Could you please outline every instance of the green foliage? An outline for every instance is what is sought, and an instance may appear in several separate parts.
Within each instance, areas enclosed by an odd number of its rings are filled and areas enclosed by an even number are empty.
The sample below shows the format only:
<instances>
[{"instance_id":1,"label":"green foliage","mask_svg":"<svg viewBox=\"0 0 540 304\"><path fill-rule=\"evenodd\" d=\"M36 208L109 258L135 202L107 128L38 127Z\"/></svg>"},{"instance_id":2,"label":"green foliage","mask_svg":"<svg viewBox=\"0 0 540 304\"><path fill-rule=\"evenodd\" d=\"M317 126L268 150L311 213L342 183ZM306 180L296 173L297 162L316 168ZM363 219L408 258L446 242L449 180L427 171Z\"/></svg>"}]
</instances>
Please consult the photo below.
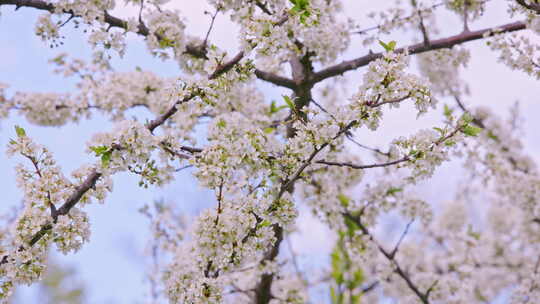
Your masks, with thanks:
<instances>
[{"instance_id":1,"label":"green foliage","mask_svg":"<svg viewBox=\"0 0 540 304\"><path fill-rule=\"evenodd\" d=\"M465 125L469 124L475 119L467 112L466 112L462 115L461 120L464 124Z\"/></svg>"},{"instance_id":2,"label":"green foliage","mask_svg":"<svg viewBox=\"0 0 540 304\"><path fill-rule=\"evenodd\" d=\"M225 128L226 127L226 123L225 120L221 119L217 122L217 126L221 128Z\"/></svg>"},{"instance_id":3,"label":"green foliage","mask_svg":"<svg viewBox=\"0 0 540 304\"><path fill-rule=\"evenodd\" d=\"M168 39L167 38L162 36L160 40L159 39L159 44L160 48L174 47L175 43L174 40Z\"/></svg>"},{"instance_id":4,"label":"green foliage","mask_svg":"<svg viewBox=\"0 0 540 304\"><path fill-rule=\"evenodd\" d=\"M339 194L338 196L338 200L339 200L342 206L347 207L348 207L350 200L350 198L343 194Z\"/></svg>"},{"instance_id":5,"label":"green foliage","mask_svg":"<svg viewBox=\"0 0 540 304\"><path fill-rule=\"evenodd\" d=\"M388 52L394 51L397 43L395 42L397 41L391 41L388 43L382 42L384 41L379 40L379 44Z\"/></svg>"},{"instance_id":6,"label":"green foliage","mask_svg":"<svg viewBox=\"0 0 540 304\"><path fill-rule=\"evenodd\" d=\"M264 127L263 132L266 134L270 134L274 132L275 130L275 128L269 127L265 128Z\"/></svg>"},{"instance_id":7,"label":"green foliage","mask_svg":"<svg viewBox=\"0 0 540 304\"><path fill-rule=\"evenodd\" d=\"M263 220L263 221L259 223L258 228L260 228L267 227L271 225L271 222L268 220Z\"/></svg>"},{"instance_id":8,"label":"green foliage","mask_svg":"<svg viewBox=\"0 0 540 304\"><path fill-rule=\"evenodd\" d=\"M296 109L295 108L295 104L294 103L289 96L285 95L283 95L284 100L286 103L287 107L288 107L292 110Z\"/></svg>"},{"instance_id":9,"label":"green foliage","mask_svg":"<svg viewBox=\"0 0 540 304\"><path fill-rule=\"evenodd\" d=\"M445 130L441 128L437 127L433 127L433 129L437 131L442 135L446 134L445 133Z\"/></svg>"},{"instance_id":10,"label":"green foliage","mask_svg":"<svg viewBox=\"0 0 540 304\"><path fill-rule=\"evenodd\" d=\"M468 124L469 125L465 125L461 130L465 135L470 136L477 136L482 130L481 128L473 126Z\"/></svg>"},{"instance_id":11,"label":"green foliage","mask_svg":"<svg viewBox=\"0 0 540 304\"><path fill-rule=\"evenodd\" d=\"M25 137L26 135L26 134L25 130L21 127L17 125L15 125L15 130L18 137Z\"/></svg>"},{"instance_id":12,"label":"green foliage","mask_svg":"<svg viewBox=\"0 0 540 304\"><path fill-rule=\"evenodd\" d=\"M270 114L274 114L285 108L290 107L287 103L287 105L277 106L275 101L274 99L271 103L269 112Z\"/></svg>"},{"instance_id":13,"label":"green foliage","mask_svg":"<svg viewBox=\"0 0 540 304\"><path fill-rule=\"evenodd\" d=\"M347 232L340 231L338 241L331 255L331 272L330 274L333 281L330 286L330 292L331 302L334 304L359 304L362 296L362 285L365 281L365 277L362 269L356 268L354 263L349 256L345 248L345 240L353 237L355 230L359 229L358 225L353 221L346 217Z\"/></svg>"},{"instance_id":14,"label":"green foliage","mask_svg":"<svg viewBox=\"0 0 540 304\"><path fill-rule=\"evenodd\" d=\"M446 103L444 106L444 112L443 112L445 117L448 119L450 119L451 118L453 113L453 109L451 109Z\"/></svg>"},{"instance_id":15,"label":"green foliage","mask_svg":"<svg viewBox=\"0 0 540 304\"><path fill-rule=\"evenodd\" d=\"M293 6L290 11L293 14L298 14L300 18L300 20L302 24L306 24L306 19L310 17L311 14L309 10L309 0L289 0L293 5Z\"/></svg>"},{"instance_id":16,"label":"green foliage","mask_svg":"<svg viewBox=\"0 0 540 304\"><path fill-rule=\"evenodd\" d=\"M97 157L101 157L102 165L104 167L108 166L109 163L111 159L112 154L112 150L109 147L105 146L91 146L90 149L94 152Z\"/></svg>"},{"instance_id":17,"label":"green foliage","mask_svg":"<svg viewBox=\"0 0 540 304\"><path fill-rule=\"evenodd\" d=\"M388 195L393 195L399 192L403 191L403 189L401 188L397 188L391 187L393 188L389 188L386 193Z\"/></svg>"}]
</instances>

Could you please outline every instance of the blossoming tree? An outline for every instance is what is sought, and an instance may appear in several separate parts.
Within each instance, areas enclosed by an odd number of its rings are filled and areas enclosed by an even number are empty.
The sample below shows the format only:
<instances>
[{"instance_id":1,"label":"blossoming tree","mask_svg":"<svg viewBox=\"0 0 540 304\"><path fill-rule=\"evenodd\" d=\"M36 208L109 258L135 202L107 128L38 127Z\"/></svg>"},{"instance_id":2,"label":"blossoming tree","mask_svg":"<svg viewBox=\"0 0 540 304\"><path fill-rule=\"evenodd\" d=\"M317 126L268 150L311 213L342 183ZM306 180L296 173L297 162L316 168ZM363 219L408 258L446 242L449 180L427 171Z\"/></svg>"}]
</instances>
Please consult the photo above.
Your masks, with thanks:
<instances>
[{"instance_id":1,"label":"blossoming tree","mask_svg":"<svg viewBox=\"0 0 540 304\"><path fill-rule=\"evenodd\" d=\"M94 51L91 63L61 55L51 61L63 75L78 79L77 91L69 93L5 93L8 84L0 84L0 117L19 115L39 126L63 126L87 118L93 112L101 112L116 123L111 132L95 134L86 149L96 160L70 173L61 170L48 148L16 125L7 153L17 159L18 184L24 194L24 206L10 227L3 227L0 236L0 298L5 302L18 284L31 284L42 277L50 248L66 253L75 252L89 240L90 227L85 205L106 201L115 174L126 171L139 176L141 187L159 186L174 180L179 170L190 166L199 183L215 193L215 205L188 222L174 215L173 206L159 205L141 210L152 220L153 246L172 258L158 267L154 300L166 298L172 303L320 303L329 301L310 297L310 291L318 285L326 286L331 303L377 303L384 299L394 299L401 303L489 303L502 293L509 293L512 303L533 303L540 298L540 174L534 162L526 155L511 125L486 108L466 105L467 88L458 73L470 58L467 42L482 39L499 57L501 63L540 79L540 46L530 38L540 34L540 4L534 0L506 1L508 20L490 28L473 29L474 21L489 12L487 0L405 1L386 11L365 14L379 25L366 29L357 28L356 21L345 18L340 0L208 0L214 9L206 37L188 36L181 11L170 10L168 0L0 0L0 7L42 10L34 31L47 45L60 48L66 23L75 23ZM287 235L294 229L299 204L306 204L338 237L327 269L309 277L296 270L294 259L280 253ZM470 185L482 186L490 195L486 198L460 188L454 200L439 206L439 212L417 196L415 184L430 179L441 163L462 158ZM362 129L376 130L385 123L384 114L403 105L414 106L419 117L429 111L441 113L441 122L411 135L405 130L386 147L368 147L355 134ZM170 79L139 69L126 73L115 72L110 62L111 54L123 55L127 50L126 35L139 35L154 57L179 63L178 78ZM239 27L240 50L232 55L220 49L208 38L218 14L228 15ZM384 215L392 212L399 214L406 226L393 245L373 232ZM439 35L438 13L450 11L460 17L463 25L450 36ZM268 101L256 85L257 79L289 90L280 101ZM124 4L136 7L139 14L124 20L111 14L113 7ZM144 107L155 117L147 122L123 116L133 107ZM385 35L399 31L410 34L412 41L384 40ZM357 88L353 96L343 96L335 84L347 82ZM469 209L476 208L489 215L484 223L477 224ZM204 121L207 128L205 141L194 130ZM342 60L344 52L352 48L360 57ZM348 45L354 35L362 37L364 45ZM356 69L364 75L358 78L348 76ZM411 58L419 65L417 70L410 68ZM436 103L442 96L453 103ZM373 171L368 180L362 178L368 170ZM406 236L414 223L415 234ZM4 14L18 13L4 8ZM359 147L370 154L358 154Z\"/></svg>"}]
</instances>

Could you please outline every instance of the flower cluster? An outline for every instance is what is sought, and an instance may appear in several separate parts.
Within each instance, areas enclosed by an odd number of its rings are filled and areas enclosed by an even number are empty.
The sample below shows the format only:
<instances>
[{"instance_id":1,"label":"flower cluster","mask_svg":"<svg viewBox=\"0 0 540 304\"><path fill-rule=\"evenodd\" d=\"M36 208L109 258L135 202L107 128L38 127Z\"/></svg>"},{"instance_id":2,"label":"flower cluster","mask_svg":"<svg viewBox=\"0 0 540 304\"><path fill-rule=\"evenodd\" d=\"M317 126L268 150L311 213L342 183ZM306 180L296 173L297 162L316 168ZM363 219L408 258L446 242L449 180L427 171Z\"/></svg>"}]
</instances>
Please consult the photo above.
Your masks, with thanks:
<instances>
[{"instance_id":1,"label":"flower cluster","mask_svg":"<svg viewBox=\"0 0 540 304\"><path fill-rule=\"evenodd\" d=\"M387 104L391 107L399 107L402 100L411 98L413 100L419 115L423 114L431 107L435 107L436 101L432 96L429 87L425 85L426 82L413 74L409 74L405 70L408 64L409 58L405 53L388 52L381 58L374 61L369 64L363 78L363 83L360 87L358 93L353 96L352 109L357 112L360 119L366 120L369 128L373 130L377 128L382 117L382 111L379 106ZM388 46L388 48L393 48L393 46Z\"/></svg>"},{"instance_id":2,"label":"flower cluster","mask_svg":"<svg viewBox=\"0 0 540 304\"><path fill-rule=\"evenodd\" d=\"M134 121L124 120L116 125L112 133L106 133L96 134L89 145L89 152L94 152L101 160L102 168L100 169L103 174L110 175L122 171L129 171L138 174L141 178L139 185L147 187L150 184L161 184L171 180L171 172L175 169L166 162L163 167L159 167L159 162L152 157L154 151L158 150L162 143L159 137L152 135L149 129L142 124Z\"/></svg>"},{"instance_id":3,"label":"flower cluster","mask_svg":"<svg viewBox=\"0 0 540 304\"><path fill-rule=\"evenodd\" d=\"M491 49L500 51L499 60L513 69L523 71L532 76L540 80L540 57L538 54L540 50L540 45L533 43L528 37L517 34L508 34L504 35L496 35L486 43Z\"/></svg>"},{"instance_id":4,"label":"flower cluster","mask_svg":"<svg viewBox=\"0 0 540 304\"><path fill-rule=\"evenodd\" d=\"M9 239L9 250L4 251L0 269L1 298L8 298L15 284L30 284L40 278L45 270L47 254L51 244L55 244L61 252L66 253L79 250L83 244L89 240L90 233L88 215L76 207L71 208L69 214L59 214L59 211L69 199L75 187L62 173L48 149L33 142L22 128L16 126L17 140L11 140L8 150L9 155L19 154L31 163L30 167L19 165L17 169L17 181L23 192L24 209L14 222L8 235ZM84 201L87 201L99 191L103 190L103 185L99 185L94 192L85 193Z\"/></svg>"}]
</instances>

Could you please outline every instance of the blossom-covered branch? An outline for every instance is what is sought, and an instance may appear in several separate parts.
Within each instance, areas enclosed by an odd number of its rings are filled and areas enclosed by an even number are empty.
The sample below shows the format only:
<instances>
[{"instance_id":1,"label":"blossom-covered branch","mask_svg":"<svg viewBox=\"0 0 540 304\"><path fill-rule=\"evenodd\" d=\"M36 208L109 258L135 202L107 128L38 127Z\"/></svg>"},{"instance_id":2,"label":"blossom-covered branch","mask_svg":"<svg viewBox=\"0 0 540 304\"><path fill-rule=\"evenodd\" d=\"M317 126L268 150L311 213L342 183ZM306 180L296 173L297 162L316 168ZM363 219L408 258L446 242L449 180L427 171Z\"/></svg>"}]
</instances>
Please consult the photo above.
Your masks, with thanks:
<instances>
[{"instance_id":1,"label":"blossom-covered branch","mask_svg":"<svg viewBox=\"0 0 540 304\"><path fill-rule=\"evenodd\" d=\"M399 52L408 51L409 54L417 54L445 48L449 48L466 42L485 38L490 35L497 33L513 32L525 29L526 27L525 23L520 21L475 31L465 32L453 36L431 40L427 46L424 42L400 48L395 51ZM367 64L374 60L382 57L384 53L373 53L354 59L346 61L319 71L314 73L312 80L314 82L318 82L328 78L337 76L349 71L354 70Z\"/></svg>"},{"instance_id":2,"label":"blossom-covered branch","mask_svg":"<svg viewBox=\"0 0 540 304\"><path fill-rule=\"evenodd\" d=\"M47 11L51 13L55 13L59 11L52 3L41 0L0 0L0 5L15 5L17 9L24 7ZM289 88L293 88L294 82L291 80L273 73L257 69L255 71L255 75L265 81L271 82L276 85ZM185 48L186 53L197 58L207 58L207 43L200 44L202 45L192 44L187 44ZM104 22L112 28L117 28L126 30L128 26L128 22L117 17L111 15L106 11L104 11ZM244 56L244 52L239 52L232 61L224 65L220 69L216 69L217 73L210 78L215 78L220 74L230 69L233 65L241 60ZM142 36L148 36L152 34L144 23L138 21L136 33ZM76 16L73 11L62 11L64 13ZM164 39L158 35L157 39Z\"/></svg>"}]
</instances>

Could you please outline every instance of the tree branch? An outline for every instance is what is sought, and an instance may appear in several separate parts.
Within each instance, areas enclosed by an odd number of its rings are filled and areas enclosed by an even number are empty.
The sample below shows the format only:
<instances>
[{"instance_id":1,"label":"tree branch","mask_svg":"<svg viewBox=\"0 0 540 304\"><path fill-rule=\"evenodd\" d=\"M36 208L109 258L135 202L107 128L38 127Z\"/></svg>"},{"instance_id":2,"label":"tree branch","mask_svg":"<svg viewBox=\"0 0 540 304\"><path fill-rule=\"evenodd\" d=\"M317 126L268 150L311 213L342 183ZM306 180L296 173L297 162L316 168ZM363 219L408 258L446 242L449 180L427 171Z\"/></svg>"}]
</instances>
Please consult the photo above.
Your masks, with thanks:
<instances>
[{"instance_id":1,"label":"tree branch","mask_svg":"<svg viewBox=\"0 0 540 304\"><path fill-rule=\"evenodd\" d=\"M506 33L525 29L526 27L524 22L519 21L499 26L469 32L465 32L449 37L433 40L427 46L424 42L397 49L396 52L403 52L408 49L409 54L417 54L439 49L450 48L456 45L471 41L485 38L485 35L490 36L499 33ZM344 61L340 63L322 70L315 73L310 80L313 84L331 77L333 77L366 65L375 60L383 57L384 53L380 52L381 53L372 53L352 60Z\"/></svg>"},{"instance_id":2,"label":"tree branch","mask_svg":"<svg viewBox=\"0 0 540 304\"><path fill-rule=\"evenodd\" d=\"M0 5L15 5L17 9L24 7L32 8L40 10L44 10L52 13L55 9L54 5L43 0L0 0ZM259 70L255 70L255 75L262 80L267 81L279 86L290 88L294 88L294 82L287 78L272 73ZM186 48L185 53L198 58L206 59L207 49L207 43L203 43L202 45L187 45ZM127 22L117 17L111 15L105 11L104 20L111 28L118 28L125 29ZM137 34L145 37L151 34L149 30L142 22L139 22ZM223 68L223 73L229 70L235 63L230 64L225 64ZM236 60L236 62L240 61L243 57L243 53L241 51L232 61ZM289 17L286 16L277 22L277 26L283 24ZM72 12L68 11L63 13L72 15L76 17ZM162 39L158 35L157 39ZM220 75L214 75L214 78L218 76ZM238 59L237 57L241 54L242 54ZM221 74L222 72L217 73Z\"/></svg>"},{"instance_id":3,"label":"tree branch","mask_svg":"<svg viewBox=\"0 0 540 304\"><path fill-rule=\"evenodd\" d=\"M400 159L394 161L383 163L374 164L366 165L358 165L347 162L337 162L321 160L315 162L319 164L331 165L329 166L349 167L355 169L365 169L381 167L385 167L398 164L404 162L411 160L412 159L408 156L407 156Z\"/></svg>"},{"instance_id":4,"label":"tree branch","mask_svg":"<svg viewBox=\"0 0 540 304\"><path fill-rule=\"evenodd\" d=\"M293 80L273 73L267 72L257 69L255 71L255 75L260 79L271 83L275 85L285 87L291 89L295 89L297 85L296 84Z\"/></svg>"},{"instance_id":5,"label":"tree branch","mask_svg":"<svg viewBox=\"0 0 540 304\"><path fill-rule=\"evenodd\" d=\"M376 245L379 250L388 261L392 263L395 268L394 272L404 280L407 285L421 301L424 304L430 304L429 295L432 290L437 282L433 284L424 292L420 291L420 288L414 283L410 277L402 268L398 262L395 258L395 253L389 252L380 245L373 236L368 229L364 226L359 217L355 217L347 213L343 215L348 218L354 222L358 227L362 233L370 238Z\"/></svg>"},{"instance_id":6,"label":"tree branch","mask_svg":"<svg viewBox=\"0 0 540 304\"><path fill-rule=\"evenodd\" d=\"M536 12L538 14L540 14L540 3L532 3L528 4L525 0L516 0L517 3L522 6L530 10L532 10Z\"/></svg>"},{"instance_id":7,"label":"tree branch","mask_svg":"<svg viewBox=\"0 0 540 304\"><path fill-rule=\"evenodd\" d=\"M255 303L260 304L268 304L273 297L271 293L271 288L274 277L274 273L266 273L262 275L260 280L255 288ZM272 261L276 258L279 253L279 249L283 238L283 228L278 225L279 224L274 224L273 227L274 233L276 240L272 247L266 254L263 261Z\"/></svg>"}]
</instances>

